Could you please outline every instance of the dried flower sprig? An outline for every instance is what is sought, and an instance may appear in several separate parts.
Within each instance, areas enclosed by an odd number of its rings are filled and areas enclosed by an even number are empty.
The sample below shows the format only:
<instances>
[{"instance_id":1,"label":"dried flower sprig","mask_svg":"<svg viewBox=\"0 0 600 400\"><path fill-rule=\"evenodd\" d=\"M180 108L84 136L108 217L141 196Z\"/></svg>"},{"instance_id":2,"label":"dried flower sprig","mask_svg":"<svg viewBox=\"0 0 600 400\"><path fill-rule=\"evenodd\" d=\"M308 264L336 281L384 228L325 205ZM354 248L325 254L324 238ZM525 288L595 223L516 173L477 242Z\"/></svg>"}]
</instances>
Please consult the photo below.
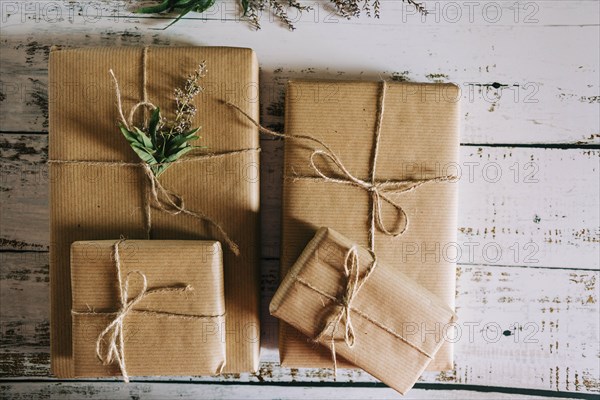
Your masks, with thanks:
<instances>
[{"instance_id":1,"label":"dried flower sprig","mask_svg":"<svg viewBox=\"0 0 600 400\"><path fill-rule=\"evenodd\" d=\"M148 164L156 177L160 176L172 163L195 148L201 148L205 146L195 146L190 143L200 138L197 134L200 128L190 128L197 110L193 102L194 98L203 90L199 82L205 76L206 70L205 64L201 63L197 69L189 76L183 88L176 88L174 92L176 107L174 119L170 120L162 116L159 107L154 108L146 125L141 127L120 123L119 127L123 135L139 158Z\"/></svg>"},{"instance_id":2,"label":"dried flower sprig","mask_svg":"<svg viewBox=\"0 0 600 400\"><path fill-rule=\"evenodd\" d=\"M335 6L338 13L343 17L348 19L357 18L364 12L369 17L373 16L376 18L380 18L381 12L381 0L330 0ZM401 0L408 4L413 5L418 12L423 15L427 15L428 13L423 3L416 0ZM371 12L372 9L373 15Z\"/></svg>"},{"instance_id":3,"label":"dried flower sprig","mask_svg":"<svg viewBox=\"0 0 600 400\"><path fill-rule=\"evenodd\" d=\"M239 0L243 14L242 16L256 29L260 29L260 15L267 10L277 17L283 25L287 26L291 30L296 29L288 14L288 10L293 9L301 13L313 9L309 6L303 5L296 0ZM151 14L177 12L178 15L165 29L178 21L184 16L192 11L201 13L207 10L215 4L216 0L165 0L161 3L154 6L140 8L134 12L140 13ZM334 5L337 11L342 17L350 19L359 17L363 11L369 18L372 14L376 18L380 18L381 9L381 0L330 0ZM423 3L419 0L401 0L404 2L414 6L419 13L426 15L427 11Z\"/></svg>"},{"instance_id":4,"label":"dried flower sprig","mask_svg":"<svg viewBox=\"0 0 600 400\"><path fill-rule=\"evenodd\" d=\"M312 10L312 7L304 5L295 0L279 1L281 0L247 0L247 7L244 11L244 17L246 17L251 25L257 30L261 28L260 21L260 16L265 10L269 10L273 15L279 19L281 23L291 30L295 30L295 26L293 25L293 21L288 17L288 9L294 9L301 13Z\"/></svg>"}]
</instances>

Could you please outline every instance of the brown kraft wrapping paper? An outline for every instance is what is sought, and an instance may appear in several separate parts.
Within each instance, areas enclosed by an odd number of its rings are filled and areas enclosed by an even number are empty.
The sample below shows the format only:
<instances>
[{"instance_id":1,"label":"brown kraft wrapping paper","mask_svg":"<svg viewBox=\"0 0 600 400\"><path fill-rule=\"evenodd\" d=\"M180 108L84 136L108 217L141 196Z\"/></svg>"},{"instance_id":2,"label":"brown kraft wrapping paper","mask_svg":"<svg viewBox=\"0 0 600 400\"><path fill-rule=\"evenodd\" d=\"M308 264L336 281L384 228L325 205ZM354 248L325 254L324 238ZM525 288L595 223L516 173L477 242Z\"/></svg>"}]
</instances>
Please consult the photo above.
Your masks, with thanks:
<instances>
[{"instance_id":1,"label":"brown kraft wrapping paper","mask_svg":"<svg viewBox=\"0 0 600 400\"><path fill-rule=\"evenodd\" d=\"M98 161L98 165L66 164L50 164L51 248L50 274L51 284L51 338L52 372L59 377L73 377L70 268L69 251L73 241L115 239L122 235L130 239L146 239L144 210L146 182L141 168L114 167L105 162L140 162L119 130L115 91L108 69L113 69L120 85L126 112L143 98L143 48L90 48L52 51L49 63L49 160ZM224 372L256 371L259 359L259 152L259 139L256 127L239 120L221 101L235 102L251 115L258 119L258 66L254 52L250 49L207 47L167 48L149 47L146 56L147 91L149 99L167 113L174 112L173 92L202 61L206 61L207 75L199 83L206 89L196 98L197 114L193 126L201 126L199 145L206 146L209 153L225 153L242 149L256 149L241 154L198 160L173 165L159 178L164 187L183 197L187 209L203 212L218 223L240 247L241 254L237 257L224 246L223 257L225 285L227 362ZM171 215L152 209L152 239L196 240L201 239L221 240L213 226L186 215Z\"/></svg>"},{"instance_id":2,"label":"brown kraft wrapping paper","mask_svg":"<svg viewBox=\"0 0 600 400\"><path fill-rule=\"evenodd\" d=\"M336 343L335 352L400 392L404 393L412 387L443 342L444 331L455 321L455 313L435 296L402 273L379 262L351 303L350 310L353 329L355 337L353 347L349 347L341 338L344 327L340 326L335 333ZM317 337L329 315L340 311L339 306L332 298L339 299L348 280L344 273L345 254L355 244L331 228L320 228L283 280L270 305L271 314L284 320L311 338ZM359 276L363 276L373 261L371 254L364 248L357 246ZM318 341L329 348L331 333L327 332ZM325 297L323 293L333 298Z\"/></svg>"},{"instance_id":3,"label":"brown kraft wrapping paper","mask_svg":"<svg viewBox=\"0 0 600 400\"><path fill-rule=\"evenodd\" d=\"M198 241L128 240L120 243L120 266L122 286L130 273L128 292L130 300L139 294L142 288L142 278L134 272L139 271L147 277L148 289L168 287L181 287L190 286L192 290L182 293L150 293L132 308L138 312L129 312L123 322L125 362L127 373L134 376L187 375L218 374L225 363L225 309L221 244L214 241ZM74 376L79 377L121 376L118 363L103 365L96 354L96 343L99 335L115 317L114 313L120 309L119 282L113 252L115 240L75 242L71 247L71 263ZM107 349L106 336L102 343L102 348ZM192 319L190 315L200 317Z\"/></svg>"},{"instance_id":4,"label":"brown kraft wrapping paper","mask_svg":"<svg viewBox=\"0 0 600 400\"><path fill-rule=\"evenodd\" d=\"M450 84L388 83L382 120L375 181L425 179L457 174L459 137L459 88ZM391 237L375 229L375 250L380 262L401 272L437 296L453 309L455 301L455 261L457 186L456 182L430 182L410 192L391 195L401 204L410 224L401 236ZM360 179L368 179L370 174L381 84L377 82L307 81L288 82L286 104L286 135L309 135L325 142L354 176ZM370 192L354 186L328 182L323 179L295 179L299 177L319 177L309 163L311 155L317 147L307 141L285 140L285 150L282 228L281 273L283 278L320 226L329 226L363 247L368 245L371 204ZM331 365L330 353L323 347L315 348L307 337L283 322L280 329L280 354L282 365L290 367L327 367ZM445 342L427 370L450 370L453 365L452 343ZM339 170L327 160L316 158L319 169L331 177L340 176ZM381 217L391 226L397 221L396 210L384 203ZM339 367L353 367L350 363L338 362Z\"/></svg>"}]
</instances>

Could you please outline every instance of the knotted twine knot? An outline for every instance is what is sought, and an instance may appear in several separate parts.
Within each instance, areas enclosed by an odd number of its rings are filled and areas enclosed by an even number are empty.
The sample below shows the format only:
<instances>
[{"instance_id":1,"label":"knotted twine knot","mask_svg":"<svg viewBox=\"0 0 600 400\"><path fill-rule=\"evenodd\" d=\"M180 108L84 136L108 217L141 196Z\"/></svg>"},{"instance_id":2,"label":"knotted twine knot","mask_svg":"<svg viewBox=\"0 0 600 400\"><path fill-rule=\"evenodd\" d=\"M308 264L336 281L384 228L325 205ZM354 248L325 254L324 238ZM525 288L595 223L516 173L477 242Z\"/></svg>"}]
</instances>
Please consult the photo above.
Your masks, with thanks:
<instances>
[{"instance_id":1,"label":"knotted twine knot","mask_svg":"<svg viewBox=\"0 0 600 400\"><path fill-rule=\"evenodd\" d=\"M371 158L369 180L363 180L353 175L345 166L338 155L323 141L311 135L305 135L283 134L269 129L262 126L243 110L232 103L224 102L229 106L235 109L243 115L263 133L271 136L315 143L323 148L314 150L310 156L309 165L318 176L293 176L293 180L321 181L330 183L350 185L365 190L370 196L370 220L368 240L368 248L374 260L363 278L359 278L359 268L358 253L354 247L349 250L346 255L344 265L345 276L347 281L341 297L336 298L329 295L300 278L296 279L318 293L331 299L340 309L338 313L333 313L326 322L325 326L313 340L318 342L324 336L333 322L330 337L330 345L334 372L334 376L337 372L337 365L335 349L335 340L340 324L344 324L344 340L349 347L353 347L355 340L354 330L351 320L351 304L360 289L377 266L377 260L375 252L375 244L376 228L387 236L398 237L408 230L409 220L407 215L400 203L391 196L413 191L425 183L442 182L456 180L455 176L445 176L423 179L410 179L377 181L376 176L376 171L387 88L387 82L382 81L379 94L377 108L377 117L375 125L373 150ZM383 210L383 201L392 206L396 213L397 223L395 227L391 228L384 223ZM315 161L317 157L321 157L333 163L341 173L341 177L336 175L329 175L320 168ZM353 279L352 271L357 271Z\"/></svg>"},{"instance_id":2,"label":"knotted twine knot","mask_svg":"<svg viewBox=\"0 0 600 400\"><path fill-rule=\"evenodd\" d=\"M122 264L119 247L126 239L122 239L113 244L112 257L115 263L118 285L119 309L113 313L96 312L92 310L87 312L71 311L75 315L113 315L114 317L97 337L96 346L96 355L103 365L110 365L117 362L124 381L129 383L129 377L126 366L125 355L125 318L132 313L155 316L172 317L197 320L205 319L222 318L225 314L215 315L202 315L182 314L151 310L139 310L134 307L150 295L165 293L187 293L192 291L193 287L189 285L181 286L167 286L148 289L148 279L142 271L137 270L128 272L123 283L122 274ZM142 287L134 298L129 301L130 280L136 275L142 279Z\"/></svg>"}]
</instances>

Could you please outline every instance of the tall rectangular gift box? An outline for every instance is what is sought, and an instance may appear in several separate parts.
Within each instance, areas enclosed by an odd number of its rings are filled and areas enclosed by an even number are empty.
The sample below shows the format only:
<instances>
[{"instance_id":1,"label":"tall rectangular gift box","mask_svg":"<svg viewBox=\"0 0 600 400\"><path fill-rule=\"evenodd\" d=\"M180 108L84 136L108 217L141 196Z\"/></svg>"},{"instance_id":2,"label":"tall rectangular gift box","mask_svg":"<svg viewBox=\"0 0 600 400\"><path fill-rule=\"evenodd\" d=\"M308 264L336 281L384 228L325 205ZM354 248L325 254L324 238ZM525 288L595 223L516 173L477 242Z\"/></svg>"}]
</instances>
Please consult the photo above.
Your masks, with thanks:
<instances>
[{"instance_id":1,"label":"tall rectangular gift box","mask_svg":"<svg viewBox=\"0 0 600 400\"><path fill-rule=\"evenodd\" d=\"M459 139L459 88L451 84L390 83L372 82L307 81L290 81L287 88L285 128L287 135L307 135L319 140L329 148L308 140L285 140L281 270L283 278L320 226L331 227L354 242L368 248L370 228L374 231L374 248L380 262L403 273L454 308L455 286L457 183L436 178L457 175ZM282 365L290 367L330 367L331 357L326 347L316 347L308 338L283 322L280 329L280 354ZM451 369L453 364L452 344L445 342L429 366L430 370ZM338 362L339 366L352 367L351 363Z\"/></svg>"},{"instance_id":2,"label":"tall rectangular gift box","mask_svg":"<svg viewBox=\"0 0 600 400\"><path fill-rule=\"evenodd\" d=\"M183 86L187 77L204 61L207 71L200 84L205 90L194 100L197 112L192 125L201 127L199 140L193 145L206 146L206 152L215 156L172 165L159 179L163 187L183 200L185 208L209 216L239 247L240 253L237 257L228 246L223 245L226 315L226 372L257 371L259 352L259 141L257 128L241 120L221 102L233 101L256 119L259 113L258 94L258 67L255 54L251 49L208 47L125 47L58 50L51 51L49 63L49 131L51 238L50 278L51 282L51 355L53 373L60 377L72 377L74 373L72 348L70 263L69 250L73 241L115 239L122 235L130 239L148 239L147 230L150 221L150 239L188 240L209 239L223 241L216 226L183 213L168 213L152 207L150 219L146 214L151 181L144 175L143 169L128 164L141 162L119 130L115 90L109 70L113 71L119 82L125 112L141 101L148 101L160 107L163 115L174 115L174 89ZM141 110L134 116L141 119Z\"/></svg>"},{"instance_id":3,"label":"tall rectangular gift box","mask_svg":"<svg viewBox=\"0 0 600 400\"><path fill-rule=\"evenodd\" d=\"M75 242L71 247L72 310L74 375L78 377L126 376L196 375L220 373L225 363L225 310L221 243L213 241L171 240L101 240ZM106 362L111 350L111 342L117 351L110 362ZM123 356L122 366L117 360Z\"/></svg>"}]
</instances>

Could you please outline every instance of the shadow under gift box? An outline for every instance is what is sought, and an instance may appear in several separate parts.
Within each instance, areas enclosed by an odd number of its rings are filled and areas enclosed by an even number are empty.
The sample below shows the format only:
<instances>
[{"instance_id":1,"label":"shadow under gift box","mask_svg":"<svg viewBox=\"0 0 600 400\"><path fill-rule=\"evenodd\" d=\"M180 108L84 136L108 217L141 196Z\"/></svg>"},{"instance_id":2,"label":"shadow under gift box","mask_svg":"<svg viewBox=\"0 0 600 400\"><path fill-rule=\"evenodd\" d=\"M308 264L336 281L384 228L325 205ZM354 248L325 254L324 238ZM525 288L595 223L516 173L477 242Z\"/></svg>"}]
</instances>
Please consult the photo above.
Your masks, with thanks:
<instances>
[{"instance_id":1,"label":"shadow under gift box","mask_svg":"<svg viewBox=\"0 0 600 400\"><path fill-rule=\"evenodd\" d=\"M432 178L457 174L459 142L459 111L460 89L455 85L400 82L389 82L387 87L377 156L375 182ZM326 143L339 158L347 170L358 179L369 181L373 159L375 130L382 82L297 80L287 83L285 127L287 135L309 135ZM285 140L282 220L281 277L285 275L298 258L319 227L328 226L362 246L368 246L370 214L372 210L371 192L353 185L330 182L319 178L310 161L312 152L323 149L305 141ZM375 249L380 261L411 278L437 296L450 307L454 309L455 297L456 256L452 253L456 247L458 186L457 182L429 182L408 193L388 194L401 205L409 221L408 229L398 237L389 236L375 229ZM327 349L315 346L307 337L283 322L280 326L279 344L281 363L287 367L329 367L331 362ZM440 371L453 368L453 343L445 342L427 369ZM314 159L321 171L328 176L345 178L338 168L322 156ZM396 210L383 201L382 216L386 226L394 226L398 219ZM352 364L340 359L338 366L352 369Z\"/></svg>"},{"instance_id":2,"label":"shadow under gift box","mask_svg":"<svg viewBox=\"0 0 600 400\"><path fill-rule=\"evenodd\" d=\"M134 299L142 289L142 276L133 271L139 271L147 277L148 289L191 286L190 292L160 292L147 294L125 317L123 322L125 365L128 374L134 376L214 375L219 373L226 361L225 330L225 307L223 277L222 252L220 243L213 241L161 241L128 240L120 243L120 255L121 285L125 285L129 273L128 301ZM113 252L115 241L76 241L71 248L71 268L73 303L73 346L74 376L79 377L121 376L118 362L104 366L95 352L99 334L112 322L121 306L119 282ZM108 345L109 334L102 339L101 344L104 352Z\"/></svg>"},{"instance_id":3,"label":"shadow under gift box","mask_svg":"<svg viewBox=\"0 0 600 400\"><path fill-rule=\"evenodd\" d=\"M148 47L145 62L142 47L115 47L54 50L49 54L49 160L74 161L70 164L50 163L50 208L51 222L50 271L51 299L51 351L52 373L61 378L73 377L69 246L75 241L119 238L122 234L129 239L146 239L144 208L147 184L142 168L113 166L111 162L140 163L139 159L119 130L115 91L108 69L113 69L122 89L124 113L143 99L143 72L147 74L146 90L150 101L160 107L163 115L172 115L175 106L174 89L181 86L203 60L208 73L199 83L206 89L196 97L194 104L198 110L192 125L201 127L199 140L191 144L207 147L209 153L230 153L217 158L200 159L173 165L159 177L163 187L183 197L187 209L204 213L217 222L240 248L240 255L236 257L229 249L223 247L223 258L227 315L227 362L224 372L249 372L258 370L260 342L259 303L260 246L259 239L259 138L257 129L223 104L223 100L232 101L258 120L258 66L255 54L251 49L215 47ZM181 240L221 240L213 226L186 215L170 215L152 208L152 239ZM241 155L231 153L244 149L250 149ZM76 161L92 161L88 165ZM135 115L141 118L141 110Z\"/></svg>"},{"instance_id":4,"label":"shadow under gift box","mask_svg":"<svg viewBox=\"0 0 600 400\"><path fill-rule=\"evenodd\" d=\"M270 305L271 314L285 321L309 337L330 348L331 344L331 334L335 333L335 352L403 394L411 388L444 343L444 335L456 319L454 312L433 294L397 270L379 262L351 303L350 312L355 340L352 349L342 340L346 321L342 318L336 331L331 330L334 324L330 317L343 311L340 302L349 279L343 271L347 251L356 244L334 230L327 228L320 228L283 280ZM367 250L357 246L359 277L363 277L368 268L373 262L373 258ZM326 333L318 338L324 327ZM329 367L333 364L329 354ZM350 279L356 275L351 272Z\"/></svg>"}]
</instances>

